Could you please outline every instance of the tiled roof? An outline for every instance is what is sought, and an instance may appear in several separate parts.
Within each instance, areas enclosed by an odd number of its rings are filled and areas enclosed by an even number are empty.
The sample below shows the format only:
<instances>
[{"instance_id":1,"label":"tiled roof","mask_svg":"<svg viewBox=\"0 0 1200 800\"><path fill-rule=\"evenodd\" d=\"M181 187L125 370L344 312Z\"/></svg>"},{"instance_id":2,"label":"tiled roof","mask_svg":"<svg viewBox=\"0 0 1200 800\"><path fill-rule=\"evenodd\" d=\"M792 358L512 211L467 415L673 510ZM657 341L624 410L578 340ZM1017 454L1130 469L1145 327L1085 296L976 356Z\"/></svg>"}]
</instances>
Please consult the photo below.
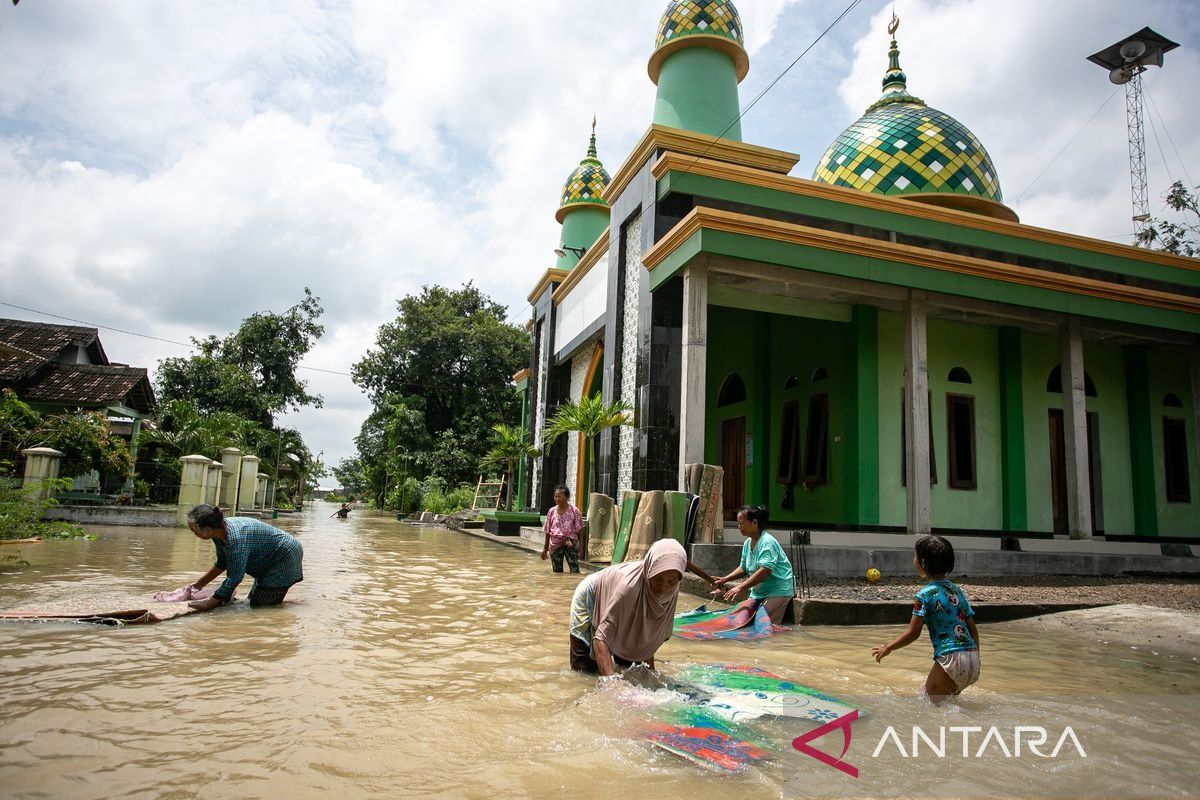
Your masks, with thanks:
<instances>
[{"instance_id":1,"label":"tiled roof","mask_svg":"<svg viewBox=\"0 0 1200 800\"><path fill-rule=\"evenodd\" d=\"M155 402L146 369L140 368L100 365L54 364L37 377L35 381L21 388L18 393L28 402L52 402L56 404L90 406L126 405L136 410L148 412Z\"/></svg>"},{"instance_id":2,"label":"tiled roof","mask_svg":"<svg viewBox=\"0 0 1200 800\"><path fill-rule=\"evenodd\" d=\"M0 342L28 354L27 358L0 358L0 382L11 382L28 376L44 364L57 358L63 349L71 345L80 345L88 348L94 360L106 365L108 360L99 342L97 329L85 327L7 319L0 319Z\"/></svg>"}]
</instances>

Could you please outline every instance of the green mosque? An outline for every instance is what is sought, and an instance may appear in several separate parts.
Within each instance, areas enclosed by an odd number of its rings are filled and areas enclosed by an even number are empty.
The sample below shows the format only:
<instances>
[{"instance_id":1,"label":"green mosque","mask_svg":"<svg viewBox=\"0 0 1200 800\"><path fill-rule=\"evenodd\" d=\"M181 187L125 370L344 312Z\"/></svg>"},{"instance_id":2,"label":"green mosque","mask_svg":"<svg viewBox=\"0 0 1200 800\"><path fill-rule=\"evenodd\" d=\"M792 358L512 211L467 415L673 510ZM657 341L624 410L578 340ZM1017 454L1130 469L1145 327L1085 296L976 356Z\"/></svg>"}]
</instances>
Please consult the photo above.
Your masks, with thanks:
<instances>
[{"instance_id":1,"label":"green mosque","mask_svg":"<svg viewBox=\"0 0 1200 800\"><path fill-rule=\"evenodd\" d=\"M742 141L738 87L750 68L740 16L731 0L671 0L662 17L647 68L658 94L647 131L611 175L598 158L594 125L587 154L567 179L556 215L562 227L557 261L532 288L531 365L515 377L525 401L525 425L536 443L558 404L592 394L631 405L635 424L602 434L593 465L577 437L564 437L520 471L520 505L545 510L556 484L566 483L581 499L594 469L597 490L616 497L625 490L677 489L685 464L701 462L723 466L726 515L744 503L765 504L777 526L868 533L935 532L982 536L1181 540L1200 538L1197 401L1200 396L1200 261L1022 224L1003 199L1000 175L983 144L965 124L910 93L893 24L880 97L821 154L809 178L794 175L800 156Z\"/></svg>"}]
</instances>

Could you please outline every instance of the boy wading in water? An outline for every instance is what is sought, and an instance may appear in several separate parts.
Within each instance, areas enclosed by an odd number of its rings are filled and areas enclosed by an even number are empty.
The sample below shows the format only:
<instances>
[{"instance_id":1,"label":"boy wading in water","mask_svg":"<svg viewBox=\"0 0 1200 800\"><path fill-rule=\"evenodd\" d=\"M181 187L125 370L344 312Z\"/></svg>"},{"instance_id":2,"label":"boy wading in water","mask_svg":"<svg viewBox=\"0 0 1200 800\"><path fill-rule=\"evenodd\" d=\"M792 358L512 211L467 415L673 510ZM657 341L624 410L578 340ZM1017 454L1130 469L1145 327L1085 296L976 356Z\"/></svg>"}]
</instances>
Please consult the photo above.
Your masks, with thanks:
<instances>
[{"instance_id":1,"label":"boy wading in water","mask_svg":"<svg viewBox=\"0 0 1200 800\"><path fill-rule=\"evenodd\" d=\"M563 573L563 561L566 560L570 572L579 574L578 558L579 536L583 526L582 518L578 510L569 503L569 490L563 485L555 487L554 496L555 505L548 511L544 528L546 536L544 548L541 554L541 560L551 559L553 572Z\"/></svg>"},{"instance_id":2,"label":"boy wading in water","mask_svg":"<svg viewBox=\"0 0 1200 800\"><path fill-rule=\"evenodd\" d=\"M915 594L912 619L907 630L892 642L874 647L872 652L877 662L894 650L910 644L919 638L923 625L928 624L934 652L934 663L926 679L924 691L934 703L956 695L978 680L980 672L979 635L973 618L974 613L965 595L959 587L946 578L954 567L954 551L949 541L939 536L924 536L914 546L914 564L920 576L929 579L929 583Z\"/></svg>"}]
</instances>

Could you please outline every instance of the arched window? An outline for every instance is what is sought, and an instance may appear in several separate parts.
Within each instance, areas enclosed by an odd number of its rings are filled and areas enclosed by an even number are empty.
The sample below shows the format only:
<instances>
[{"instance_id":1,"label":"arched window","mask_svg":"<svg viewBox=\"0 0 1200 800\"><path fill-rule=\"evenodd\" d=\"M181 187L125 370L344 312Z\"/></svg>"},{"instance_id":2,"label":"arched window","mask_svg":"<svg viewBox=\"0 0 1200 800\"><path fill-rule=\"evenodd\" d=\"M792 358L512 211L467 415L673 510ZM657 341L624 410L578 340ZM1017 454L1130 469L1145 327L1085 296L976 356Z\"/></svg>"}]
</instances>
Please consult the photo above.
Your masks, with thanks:
<instances>
[{"instance_id":1,"label":"arched window","mask_svg":"<svg viewBox=\"0 0 1200 800\"><path fill-rule=\"evenodd\" d=\"M1183 408L1183 404L1180 398L1175 393L1168 393L1163 399L1162 403L1164 406L1176 408Z\"/></svg>"},{"instance_id":2,"label":"arched window","mask_svg":"<svg viewBox=\"0 0 1200 800\"><path fill-rule=\"evenodd\" d=\"M1057 365L1051 372L1047 381L1046 392L1062 394L1062 382L1061 365ZM1096 387L1090 375L1085 370L1085 395L1089 397L1098 397Z\"/></svg>"},{"instance_id":3,"label":"arched window","mask_svg":"<svg viewBox=\"0 0 1200 800\"><path fill-rule=\"evenodd\" d=\"M949 372L948 381L957 383L970 384L972 383L972 379L968 371L961 367L955 367Z\"/></svg>"},{"instance_id":4,"label":"arched window","mask_svg":"<svg viewBox=\"0 0 1200 800\"><path fill-rule=\"evenodd\" d=\"M719 392L717 406L723 407L746 401L746 390L744 382L737 373L731 373L724 381Z\"/></svg>"},{"instance_id":5,"label":"arched window","mask_svg":"<svg viewBox=\"0 0 1200 800\"><path fill-rule=\"evenodd\" d=\"M790 389L796 388L799 384L798 379L795 375L790 375L786 380L783 387L785 390Z\"/></svg>"},{"instance_id":6,"label":"arched window","mask_svg":"<svg viewBox=\"0 0 1200 800\"><path fill-rule=\"evenodd\" d=\"M817 382L825 380L829 377L827 372L824 367L819 367L812 373L811 382Z\"/></svg>"}]
</instances>

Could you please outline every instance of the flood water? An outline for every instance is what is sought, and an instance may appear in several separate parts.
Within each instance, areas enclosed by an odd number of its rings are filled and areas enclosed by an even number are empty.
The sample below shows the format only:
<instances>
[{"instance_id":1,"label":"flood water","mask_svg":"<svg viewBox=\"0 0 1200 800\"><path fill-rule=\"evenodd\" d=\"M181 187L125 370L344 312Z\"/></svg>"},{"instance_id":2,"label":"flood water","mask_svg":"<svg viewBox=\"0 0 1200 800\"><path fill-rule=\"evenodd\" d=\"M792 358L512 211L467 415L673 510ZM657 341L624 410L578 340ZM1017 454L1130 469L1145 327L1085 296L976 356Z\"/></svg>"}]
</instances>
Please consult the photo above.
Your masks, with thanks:
<instances>
[{"instance_id":1,"label":"flood water","mask_svg":"<svg viewBox=\"0 0 1200 800\"><path fill-rule=\"evenodd\" d=\"M280 608L252 610L244 603L157 624L114 628L64 623L0 623L0 796L17 798L370 797L423 798L699 798L712 793L742 797L1194 797L1200 704L1200 666L1193 657L1033 635L1016 624L981 626L983 678L957 705L934 708L915 698L931 660L927 637L876 665L869 648L900 633L896 628L809 628L754 643L669 641L659 652L659 667L669 672L692 662L754 664L844 699L864 710L844 760L860 770L857 780L791 748L791 740L813 724L764 720L756 730L773 744L773 760L732 776L717 774L645 745L637 731L660 711L654 694L625 684L605 685L567 670L567 606L578 576L555 575L535 555L450 531L415 528L362 512L342 523L319 507L276 523L300 536L305 548L305 577ZM146 596L193 581L212 563L213 546L180 529L93 528L98 539L3 547L2 556L18 550L30 567L0 569L0 609L96 593L128 592ZM1050 750L1070 725L1087 756L1068 743L1056 758L1008 757L994 743L978 758L975 751L992 725L1012 750L1015 726L1044 727ZM962 758L962 733L951 732L945 756L905 757L890 740L873 755L890 726L908 751L914 724L936 740L940 727L980 727ZM838 755L842 735L838 730L815 745ZM680 608L700 601L683 595Z\"/></svg>"}]
</instances>

